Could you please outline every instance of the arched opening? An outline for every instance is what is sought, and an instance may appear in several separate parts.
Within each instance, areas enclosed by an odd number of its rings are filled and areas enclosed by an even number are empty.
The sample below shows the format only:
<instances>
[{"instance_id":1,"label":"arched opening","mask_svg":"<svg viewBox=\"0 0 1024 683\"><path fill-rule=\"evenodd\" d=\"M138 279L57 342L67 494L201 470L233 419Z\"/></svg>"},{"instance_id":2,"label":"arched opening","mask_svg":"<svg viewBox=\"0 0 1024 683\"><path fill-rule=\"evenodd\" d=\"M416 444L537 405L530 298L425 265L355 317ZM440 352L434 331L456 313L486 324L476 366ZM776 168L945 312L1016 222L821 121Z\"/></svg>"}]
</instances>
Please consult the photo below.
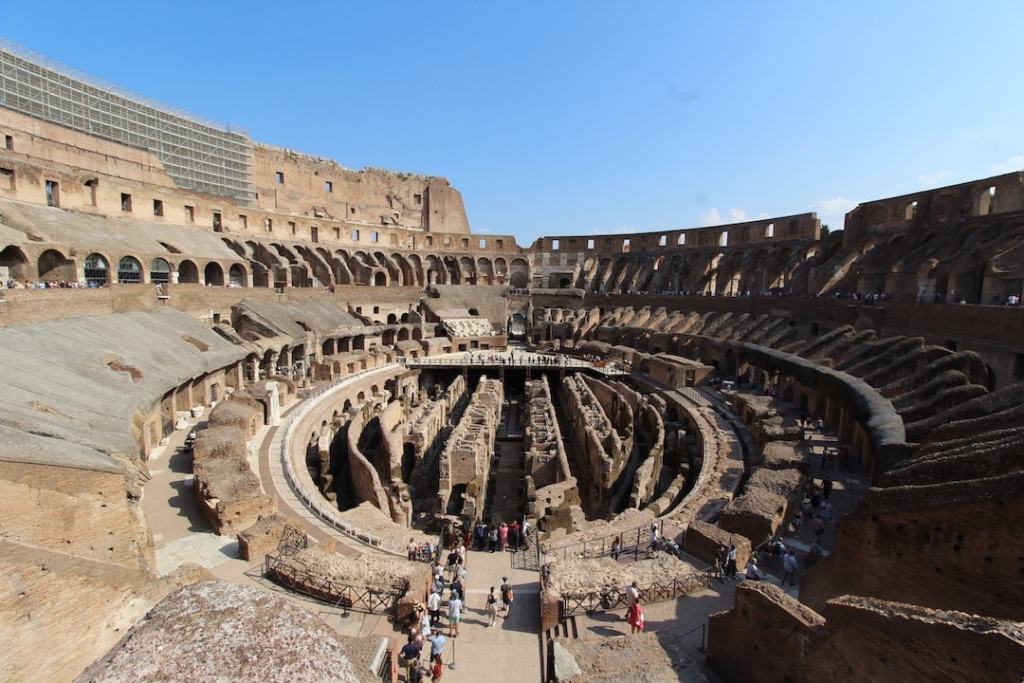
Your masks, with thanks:
<instances>
[{"instance_id":1,"label":"arched opening","mask_svg":"<svg viewBox=\"0 0 1024 683\"><path fill-rule=\"evenodd\" d=\"M914 200L907 204L904 211L904 219L908 221L913 220L916 216L918 205L918 201Z\"/></svg>"},{"instance_id":2,"label":"arched opening","mask_svg":"<svg viewBox=\"0 0 1024 683\"><path fill-rule=\"evenodd\" d=\"M398 318L394 312L387 314L386 320L387 324L398 324Z\"/></svg>"},{"instance_id":3,"label":"arched opening","mask_svg":"<svg viewBox=\"0 0 1024 683\"><path fill-rule=\"evenodd\" d=\"M101 255L96 253L92 253L87 256L84 263L84 276L89 287L97 287L106 285L109 280L109 265L106 259Z\"/></svg>"},{"instance_id":4,"label":"arched opening","mask_svg":"<svg viewBox=\"0 0 1024 683\"><path fill-rule=\"evenodd\" d=\"M199 276L198 269L195 263L189 260L184 260L178 264L178 283L199 283Z\"/></svg>"},{"instance_id":5,"label":"arched opening","mask_svg":"<svg viewBox=\"0 0 1024 683\"><path fill-rule=\"evenodd\" d=\"M719 234L718 243L718 247L728 247L728 231L723 231Z\"/></svg>"},{"instance_id":6,"label":"arched opening","mask_svg":"<svg viewBox=\"0 0 1024 683\"><path fill-rule=\"evenodd\" d=\"M529 285L529 268L527 262L522 259L514 259L510 265L510 277L509 282L512 287L518 289L526 289Z\"/></svg>"},{"instance_id":7,"label":"arched opening","mask_svg":"<svg viewBox=\"0 0 1024 683\"><path fill-rule=\"evenodd\" d=\"M245 287L247 283L246 271L244 267L239 264L233 264L229 270L229 282L231 287Z\"/></svg>"},{"instance_id":8,"label":"arched opening","mask_svg":"<svg viewBox=\"0 0 1024 683\"><path fill-rule=\"evenodd\" d=\"M381 271L379 271L373 275L373 286L387 286L387 277L385 273Z\"/></svg>"},{"instance_id":9,"label":"arched opening","mask_svg":"<svg viewBox=\"0 0 1024 683\"><path fill-rule=\"evenodd\" d=\"M38 270L40 280L76 281L77 277L75 273L75 269L74 262L65 258L61 252L51 249L43 252L38 259ZM9 275L14 276L15 272L12 268Z\"/></svg>"},{"instance_id":10,"label":"arched opening","mask_svg":"<svg viewBox=\"0 0 1024 683\"><path fill-rule=\"evenodd\" d=\"M521 340L525 340L527 333L527 319L522 313L515 313L509 318L508 327L508 337Z\"/></svg>"},{"instance_id":11,"label":"arched opening","mask_svg":"<svg viewBox=\"0 0 1024 683\"><path fill-rule=\"evenodd\" d=\"M150 269L150 281L155 284L166 284L170 282L171 268L169 262L162 258L156 258L151 262Z\"/></svg>"},{"instance_id":12,"label":"arched opening","mask_svg":"<svg viewBox=\"0 0 1024 683\"><path fill-rule=\"evenodd\" d=\"M417 326L412 329L412 340L422 340L422 332L421 327Z\"/></svg>"},{"instance_id":13,"label":"arched opening","mask_svg":"<svg viewBox=\"0 0 1024 683\"><path fill-rule=\"evenodd\" d=\"M994 200L996 193L996 186L991 186L982 192L979 198L978 205L978 215L989 215L993 213L994 205Z\"/></svg>"},{"instance_id":14,"label":"arched opening","mask_svg":"<svg viewBox=\"0 0 1024 683\"><path fill-rule=\"evenodd\" d=\"M204 269L204 275L205 283L209 286L224 286L224 275L222 267L216 262L209 262Z\"/></svg>"},{"instance_id":15,"label":"arched opening","mask_svg":"<svg viewBox=\"0 0 1024 683\"><path fill-rule=\"evenodd\" d=\"M27 270L28 260L23 251L18 247L11 245L0 251L0 267L7 267L8 278L19 280L27 279Z\"/></svg>"},{"instance_id":16,"label":"arched opening","mask_svg":"<svg viewBox=\"0 0 1024 683\"><path fill-rule=\"evenodd\" d=\"M117 281L121 284L137 284L141 282L142 278L142 270L140 262L132 256L123 256L118 263Z\"/></svg>"},{"instance_id":17,"label":"arched opening","mask_svg":"<svg viewBox=\"0 0 1024 683\"><path fill-rule=\"evenodd\" d=\"M404 341L409 339L410 335L408 328L404 327L399 329L397 337L398 341Z\"/></svg>"}]
</instances>

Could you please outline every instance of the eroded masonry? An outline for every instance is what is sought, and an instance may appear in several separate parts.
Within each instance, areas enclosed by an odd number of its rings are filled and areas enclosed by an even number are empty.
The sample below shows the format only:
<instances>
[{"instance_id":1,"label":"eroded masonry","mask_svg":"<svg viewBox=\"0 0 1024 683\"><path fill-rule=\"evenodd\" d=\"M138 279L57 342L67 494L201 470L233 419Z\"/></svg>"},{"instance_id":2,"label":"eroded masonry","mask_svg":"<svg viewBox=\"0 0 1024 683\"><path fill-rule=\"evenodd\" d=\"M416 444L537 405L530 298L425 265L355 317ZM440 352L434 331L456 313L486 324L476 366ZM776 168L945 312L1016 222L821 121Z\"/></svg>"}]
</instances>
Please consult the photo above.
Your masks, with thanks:
<instances>
[{"instance_id":1,"label":"eroded masonry","mask_svg":"<svg viewBox=\"0 0 1024 683\"><path fill-rule=\"evenodd\" d=\"M0 360L4 381L0 452L2 680L277 679L398 680L398 653L434 581L429 564L468 539L473 554L497 540L501 570L518 572L517 632L535 633L541 643L510 652L526 676L567 681L672 675L671 680L797 681L1020 680L1024 672L1022 527L1024 415L1024 171L860 204L827 235L815 214L796 214L724 226L621 235L551 236L521 247L512 235L473 234L458 190L443 178L376 169L350 170L333 161L270 146L100 88L0 48ZM584 620L628 606L634 581L657 635L609 635ZM352 635L324 622L309 605L388 617ZM139 124L129 135L98 113ZM476 625L469 620L459 637L471 643ZM471 600L488 589L471 583Z\"/></svg>"}]
</instances>

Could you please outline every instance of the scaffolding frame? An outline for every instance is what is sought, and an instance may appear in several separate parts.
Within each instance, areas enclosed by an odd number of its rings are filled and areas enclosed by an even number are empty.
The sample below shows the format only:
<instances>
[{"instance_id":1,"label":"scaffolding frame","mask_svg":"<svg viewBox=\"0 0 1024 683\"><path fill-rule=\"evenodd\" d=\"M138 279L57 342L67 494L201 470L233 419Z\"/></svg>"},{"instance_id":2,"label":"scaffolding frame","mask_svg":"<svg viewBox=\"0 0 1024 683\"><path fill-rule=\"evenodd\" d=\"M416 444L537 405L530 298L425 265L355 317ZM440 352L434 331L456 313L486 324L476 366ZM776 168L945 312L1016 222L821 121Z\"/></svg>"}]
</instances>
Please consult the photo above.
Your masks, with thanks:
<instances>
[{"instance_id":1,"label":"scaffolding frame","mask_svg":"<svg viewBox=\"0 0 1024 683\"><path fill-rule=\"evenodd\" d=\"M173 181L183 189L233 198L243 203L252 203L255 199L252 177L254 147L250 138L243 132L205 122L88 81L63 68L51 65L0 42L0 105L23 114L107 140L148 151L156 155Z\"/></svg>"}]
</instances>

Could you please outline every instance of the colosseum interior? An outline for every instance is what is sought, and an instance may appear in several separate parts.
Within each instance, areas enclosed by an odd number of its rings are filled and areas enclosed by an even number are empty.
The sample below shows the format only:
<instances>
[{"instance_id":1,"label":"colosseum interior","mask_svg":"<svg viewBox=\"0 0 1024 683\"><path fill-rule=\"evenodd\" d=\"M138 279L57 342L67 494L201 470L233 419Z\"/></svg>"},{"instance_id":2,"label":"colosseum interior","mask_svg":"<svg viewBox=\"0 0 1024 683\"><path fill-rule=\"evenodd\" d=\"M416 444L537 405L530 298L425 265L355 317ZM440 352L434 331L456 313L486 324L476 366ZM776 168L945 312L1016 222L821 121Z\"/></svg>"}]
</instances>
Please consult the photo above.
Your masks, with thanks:
<instances>
[{"instance_id":1,"label":"colosseum interior","mask_svg":"<svg viewBox=\"0 0 1024 683\"><path fill-rule=\"evenodd\" d=\"M450 681L1020 681L1024 672L1024 426L1024 315L1024 171L859 204L827 235L813 212L669 232L547 236L521 246L513 235L473 234L459 191L443 178L369 168L358 169L276 147L126 98L2 49L0 89L0 361L5 379L0 446L1 679L6 681L407 680L409 659L400 653L434 589L433 559L444 567L466 542L463 629L441 652ZM514 589L513 605L489 630L484 597L505 578ZM646 630L634 635L623 618L633 584L646 611Z\"/></svg>"}]
</instances>

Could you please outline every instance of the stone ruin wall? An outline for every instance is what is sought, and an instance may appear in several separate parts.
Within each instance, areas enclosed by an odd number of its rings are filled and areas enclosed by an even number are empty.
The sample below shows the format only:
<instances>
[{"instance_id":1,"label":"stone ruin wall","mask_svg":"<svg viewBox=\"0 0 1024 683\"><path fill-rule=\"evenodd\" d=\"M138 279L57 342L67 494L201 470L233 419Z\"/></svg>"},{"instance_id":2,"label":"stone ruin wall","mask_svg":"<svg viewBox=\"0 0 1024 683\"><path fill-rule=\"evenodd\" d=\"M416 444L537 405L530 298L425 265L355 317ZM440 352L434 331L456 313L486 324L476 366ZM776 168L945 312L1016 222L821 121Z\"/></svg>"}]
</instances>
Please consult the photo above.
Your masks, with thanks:
<instances>
[{"instance_id":1,"label":"stone ruin wall","mask_svg":"<svg viewBox=\"0 0 1024 683\"><path fill-rule=\"evenodd\" d=\"M492 453L504 398L504 388L500 380L481 377L457 425L450 434L440 457L439 470L438 497L441 511L447 510L453 489L458 486L465 486L461 515L466 519L474 519L483 514Z\"/></svg>"},{"instance_id":2,"label":"stone ruin wall","mask_svg":"<svg viewBox=\"0 0 1024 683\"><path fill-rule=\"evenodd\" d=\"M754 683L783 683L787 681L866 680L885 682L958 680L1019 681L1024 668L1024 644L1018 624L869 598L846 596L829 601L820 614L792 599L775 586L761 582L745 582L737 588L735 608L709 617L708 662L726 678Z\"/></svg>"},{"instance_id":3,"label":"stone ruin wall","mask_svg":"<svg viewBox=\"0 0 1024 683\"><path fill-rule=\"evenodd\" d=\"M528 410L524 432L524 443L527 477L527 516L536 519L538 528L547 532L557 528L571 531L584 521L577 486L565 450L547 378L543 376L539 379L527 381L525 387L525 400Z\"/></svg>"}]
</instances>

